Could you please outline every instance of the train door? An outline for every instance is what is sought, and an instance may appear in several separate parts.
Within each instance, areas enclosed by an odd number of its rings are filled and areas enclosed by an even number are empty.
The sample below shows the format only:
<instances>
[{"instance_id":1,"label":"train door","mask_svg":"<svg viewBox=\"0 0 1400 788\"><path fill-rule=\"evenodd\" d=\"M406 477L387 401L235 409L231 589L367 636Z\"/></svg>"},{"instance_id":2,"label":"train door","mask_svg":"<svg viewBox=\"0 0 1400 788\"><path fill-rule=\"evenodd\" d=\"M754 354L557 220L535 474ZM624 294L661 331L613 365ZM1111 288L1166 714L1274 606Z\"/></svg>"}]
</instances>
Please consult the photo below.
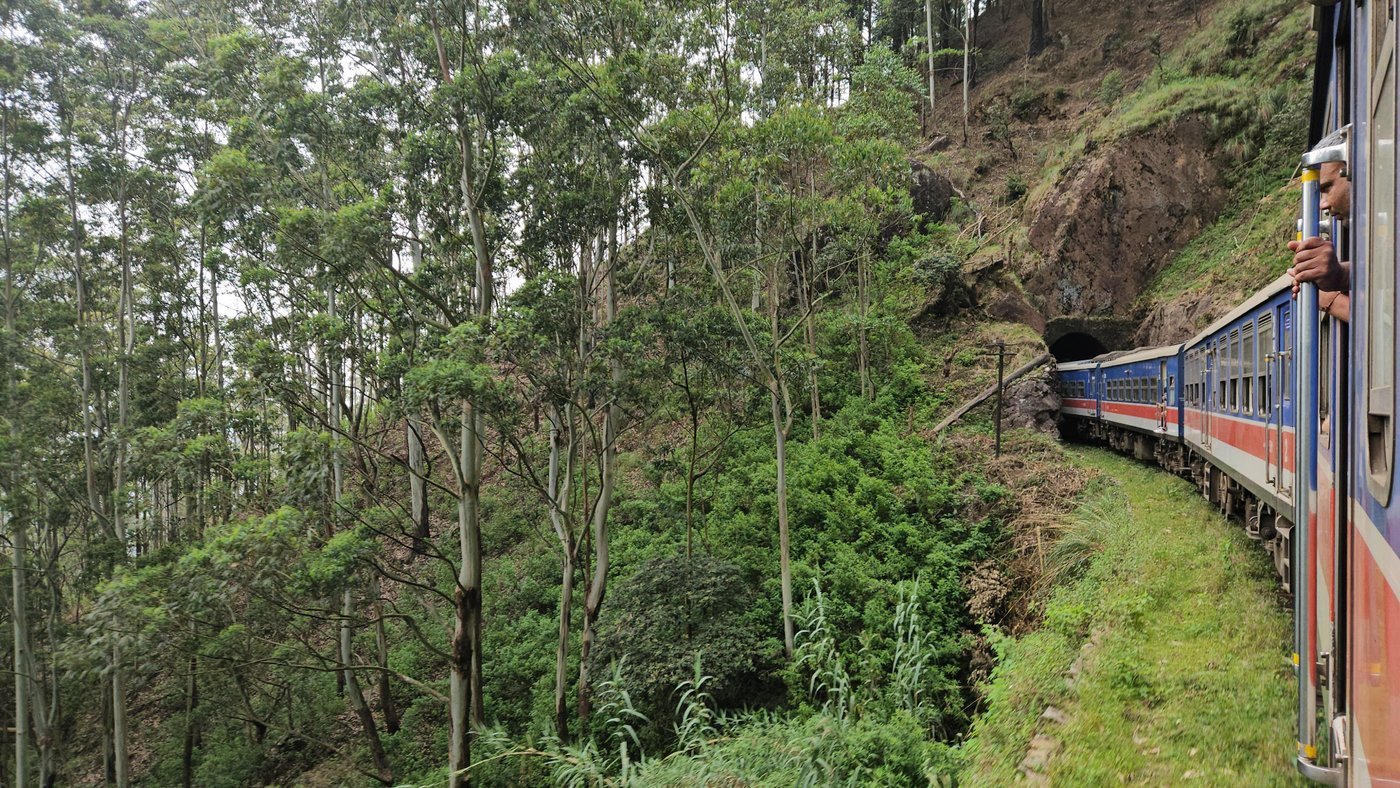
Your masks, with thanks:
<instances>
[{"instance_id":1,"label":"train door","mask_svg":"<svg viewBox=\"0 0 1400 788\"><path fill-rule=\"evenodd\" d=\"M1103 400L1106 395L1106 385L1105 376L1100 367L1096 366L1091 372L1091 379L1094 390L1094 398L1095 420L1102 419L1102 406Z\"/></svg>"},{"instance_id":2,"label":"train door","mask_svg":"<svg viewBox=\"0 0 1400 788\"><path fill-rule=\"evenodd\" d=\"M1343 504L1346 481L1345 399L1339 361L1346 357L1345 323L1323 316L1319 333L1318 457L1317 540L1317 571L1321 575L1316 585L1317 641L1320 680L1323 688L1323 719L1332 720L1345 712L1345 650L1345 617L1340 614L1346 603L1346 513Z\"/></svg>"},{"instance_id":3,"label":"train door","mask_svg":"<svg viewBox=\"0 0 1400 788\"><path fill-rule=\"evenodd\" d=\"M1167 425L1167 412L1166 405L1167 401L1166 388L1168 383L1166 361L1162 359L1159 363L1158 375L1155 380L1157 389L1153 392L1157 415L1157 428L1165 434Z\"/></svg>"},{"instance_id":4,"label":"train door","mask_svg":"<svg viewBox=\"0 0 1400 788\"><path fill-rule=\"evenodd\" d=\"M1213 341L1206 346L1204 357L1204 362L1201 369L1201 381L1203 393L1201 400L1201 409L1202 419L1200 439L1201 444L1205 447L1211 447L1212 415L1216 406L1216 392L1214 383L1216 360L1215 346Z\"/></svg>"},{"instance_id":5,"label":"train door","mask_svg":"<svg viewBox=\"0 0 1400 788\"><path fill-rule=\"evenodd\" d=\"M1258 362L1255 368L1256 381L1254 387L1258 414L1264 416L1264 453L1266 482L1275 493L1279 492L1281 467L1280 456L1282 445L1279 429L1278 398L1276 388L1279 377L1277 367L1280 359L1275 330L1275 310L1271 309L1258 317L1256 324L1256 342Z\"/></svg>"},{"instance_id":6,"label":"train door","mask_svg":"<svg viewBox=\"0 0 1400 788\"><path fill-rule=\"evenodd\" d=\"M1285 438L1289 432L1285 427L1293 424L1292 333L1291 301L1275 306L1273 323L1277 328L1274 341L1277 363L1273 365L1272 372L1271 400L1274 411L1272 445L1274 465L1276 469L1276 490L1282 496L1292 498L1294 471L1287 460L1292 457L1293 448L1291 439L1285 447Z\"/></svg>"}]
</instances>

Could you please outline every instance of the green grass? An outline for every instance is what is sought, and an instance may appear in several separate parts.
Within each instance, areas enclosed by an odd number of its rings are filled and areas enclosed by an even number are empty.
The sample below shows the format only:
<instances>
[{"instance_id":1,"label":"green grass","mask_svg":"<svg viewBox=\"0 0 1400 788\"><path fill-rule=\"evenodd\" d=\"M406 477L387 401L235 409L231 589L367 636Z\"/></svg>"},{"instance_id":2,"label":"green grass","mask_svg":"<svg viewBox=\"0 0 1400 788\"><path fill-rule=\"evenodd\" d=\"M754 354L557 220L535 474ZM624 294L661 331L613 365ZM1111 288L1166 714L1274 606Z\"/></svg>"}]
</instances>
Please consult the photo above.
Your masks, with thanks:
<instances>
[{"instance_id":1,"label":"green grass","mask_svg":"<svg viewBox=\"0 0 1400 788\"><path fill-rule=\"evenodd\" d=\"M1103 450L1071 448L1071 461L1101 470L1108 480L1093 489L1067 529L1066 546L1050 554L1061 579L1047 601L1043 628L1020 639L998 641L1000 660L989 687L987 709L977 722L965 748L969 766L964 782L974 785L1010 785L1032 736L1038 731L1057 737L1064 746L1048 767L1052 784L1081 785L1133 782L1167 785L1197 778L1205 785L1301 785L1292 768L1294 687L1289 662L1291 625L1267 557L1234 523L1221 519L1186 482ZM1036 719L1051 704L1071 717L1062 727ZM1073 687L1067 679L1066 670L1083 653L1082 670Z\"/></svg>"}]
</instances>

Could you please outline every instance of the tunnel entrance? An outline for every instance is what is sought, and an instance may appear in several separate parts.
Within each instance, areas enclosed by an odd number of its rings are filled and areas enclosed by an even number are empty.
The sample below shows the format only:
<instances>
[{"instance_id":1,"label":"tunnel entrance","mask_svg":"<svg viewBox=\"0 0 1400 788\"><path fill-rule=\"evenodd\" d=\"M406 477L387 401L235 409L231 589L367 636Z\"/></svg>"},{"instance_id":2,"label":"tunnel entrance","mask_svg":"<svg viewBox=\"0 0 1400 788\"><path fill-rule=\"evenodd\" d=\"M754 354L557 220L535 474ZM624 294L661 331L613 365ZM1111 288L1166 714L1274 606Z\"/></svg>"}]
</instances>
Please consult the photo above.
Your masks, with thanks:
<instances>
[{"instance_id":1,"label":"tunnel entrance","mask_svg":"<svg viewBox=\"0 0 1400 788\"><path fill-rule=\"evenodd\" d=\"M1090 359L1107 352L1108 348L1098 339L1090 334L1082 332L1071 332L1060 337L1049 346L1050 353L1060 362L1069 362Z\"/></svg>"},{"instance_id":2,"label":"tunnel entrance","mask_svg":"<svg viewBox=\"0 0 1400 788\"><path fill-rule=\"evenodd\" d=\"M1133 347L1134 335L1138 327L1138 321L1129 317L1098 316L1086 317L1059 316L1048 321L1044 334L1044 339L1051 354L1060 362L1080 361L1093 358L1107 352L1122 350Z\"/></svg>"}]
</instances>

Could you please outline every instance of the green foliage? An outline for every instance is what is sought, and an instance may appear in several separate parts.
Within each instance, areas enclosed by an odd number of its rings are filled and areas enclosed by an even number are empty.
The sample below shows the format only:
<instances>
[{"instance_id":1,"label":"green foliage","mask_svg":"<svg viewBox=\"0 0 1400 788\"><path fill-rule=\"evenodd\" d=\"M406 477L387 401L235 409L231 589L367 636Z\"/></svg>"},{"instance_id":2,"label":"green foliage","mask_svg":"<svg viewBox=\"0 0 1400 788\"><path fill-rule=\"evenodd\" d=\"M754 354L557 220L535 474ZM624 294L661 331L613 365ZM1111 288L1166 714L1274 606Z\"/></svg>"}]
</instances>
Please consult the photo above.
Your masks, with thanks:
<instances>
[{"instance_id":1,"label":"green foliage","mask_svg":"<svg viewBox=\"0 0 1400 788\"><path fill-rule=\"evenodd\" d=\"M1126 87L1125 79L1121 71L1117 69L1112 69L1104 75L1098 93L1099 101L1105 105L1114 105L1121 99L1124 94Z\"/></svg>"},{"instance_id":2,"label":"green foliage","mask_svg":"<svg viewBox=\"0 0 1400 788\"><path fill-rule=\"evenodd\" d=\"M676 705L671 693L689 677L693 682L697 663L705 677L704 694L722 707L736 708L774 695L771 676L777 657L765 635L765 623L752 616L756 586L749 572L709 556L686 557L653 558L640 564L610 592L610 602L598 624L598 643L593 655L595 673L604 673L611 662L627 665L615 681L650 722L646 739L669 736L672 726L681 724L670 716Z\"/></svg>"},{"instance_id":3,"label":"green foliage","mask_svg":"<svg viewBox=\"0 0 1400 788\"><path fill-rule=\"evenodd\" d=\"M1028 187L1024 177L1018 173L1012 172L1006 176L1003 198L1006 203L1014 203L1022 198L1027 193Z\"/></svg>"},{"instance_id":4,"label":"green foliage","mask_svg":"<svg viewBox=\"0 0 1400 788\"><path fill-rule=\"evenodd\" d=\"M915 103L922 87L918 72L907 66L899 55L883 44L878 44L865 51L863 62L851 72L851 94L843 119L855 138L883 140L902 146L912 141L915 130Z\"/></svg>"}]
</instances>

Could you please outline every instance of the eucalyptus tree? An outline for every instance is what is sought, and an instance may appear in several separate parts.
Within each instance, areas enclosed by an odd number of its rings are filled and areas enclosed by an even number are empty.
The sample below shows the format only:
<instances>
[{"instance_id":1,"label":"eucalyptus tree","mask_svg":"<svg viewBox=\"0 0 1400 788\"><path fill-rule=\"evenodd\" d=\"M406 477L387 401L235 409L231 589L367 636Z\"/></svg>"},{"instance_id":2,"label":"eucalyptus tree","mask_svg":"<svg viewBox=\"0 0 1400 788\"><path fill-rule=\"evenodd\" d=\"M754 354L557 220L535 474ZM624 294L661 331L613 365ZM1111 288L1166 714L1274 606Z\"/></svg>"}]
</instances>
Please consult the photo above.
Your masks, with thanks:
<instances>
[{"instance_id":1,"label":"eucalyptus tree","mask_svg":"<svg viewBox=\"0 0 1400 788\"><path fill-rule=\"evenodd\" d=\"M29 784L31 747L38 756L35 771L40 786L52 786L57 779L56 748L60 707L55 666L51 656L40 651L46 644L50 651L61 614L62 583L58 573L61 518L53 515L56 493L64 488L72 456L66 436L75 431L71 416L77 409L62 362L46 345L49 329L71 317L61 277L54 277L56 228L63 226L59 204L48 195L48 185L30 174L43 169L49 154L40 80L33 73L45 66L42 48L7 37L0 45L0 247L0 269L4 277L0 298L0 365L4 370L0 386L0 536L9 542L10 626L14 707L14 785ZM33 24L24 12L10 8L7 24ZM31 590L42 592L32 600Z\"/></svg>"}]
</instances>

